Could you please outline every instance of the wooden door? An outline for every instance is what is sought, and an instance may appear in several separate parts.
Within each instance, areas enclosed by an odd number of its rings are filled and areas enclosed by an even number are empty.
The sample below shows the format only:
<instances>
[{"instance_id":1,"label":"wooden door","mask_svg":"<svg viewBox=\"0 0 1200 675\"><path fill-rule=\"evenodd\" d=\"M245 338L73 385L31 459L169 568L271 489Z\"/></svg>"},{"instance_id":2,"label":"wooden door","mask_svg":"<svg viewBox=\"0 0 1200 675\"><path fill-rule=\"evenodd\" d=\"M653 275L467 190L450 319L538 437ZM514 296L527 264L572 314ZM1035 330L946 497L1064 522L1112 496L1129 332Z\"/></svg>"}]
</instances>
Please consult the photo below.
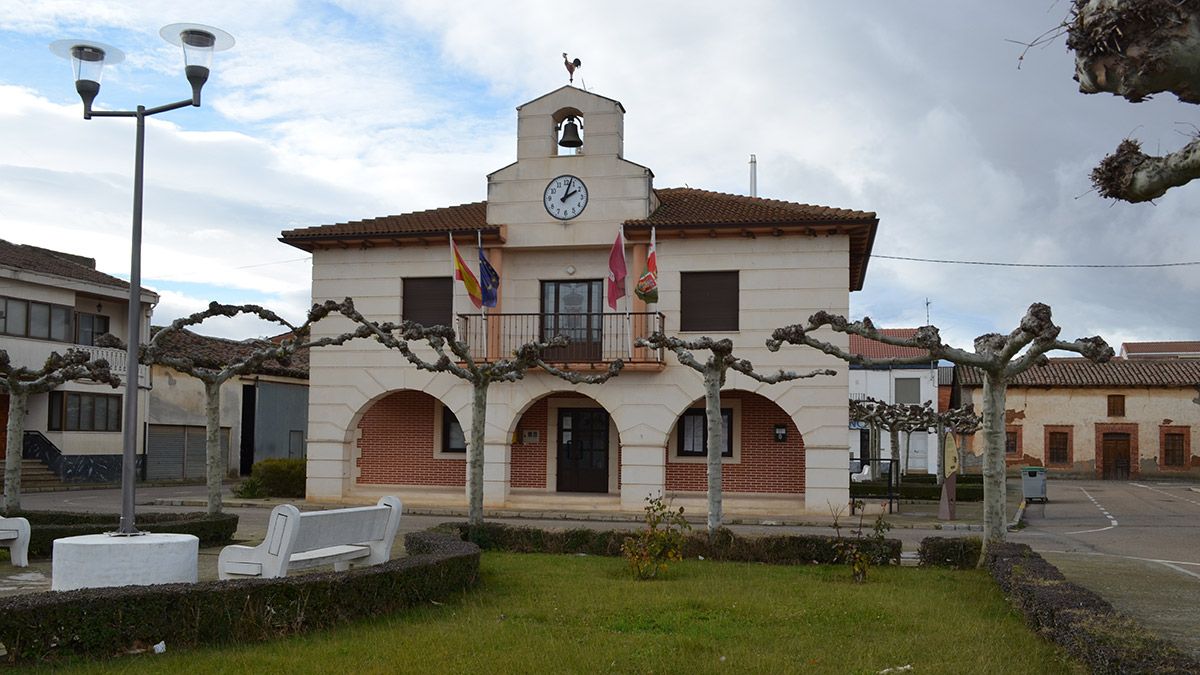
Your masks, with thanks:
<instances>
[{"instance_id":1,"label":"wooden door","mask_svg":"<svg viewBox=\"0 0 1200 675\"><path fill-rule=\"evenodd\" d=\"M1108 480L1128 480L1130 476L1131 459L1130 454L1130 435L1123 433L1105 433L1102 438L1102 478Z\"/></svg>"},{"instance_id":2,"label":"wooden door","mask_svg":"<svg viewBox=\"0 0 1200 675\"><path fill-rule=\"evenodd\" d=\"M601 409L568 408L559 410L557 432L557 490L561 492L593 492L604 493L608 491L608 434L609 418L607 412Z\"/></svg>"}]
</instances>

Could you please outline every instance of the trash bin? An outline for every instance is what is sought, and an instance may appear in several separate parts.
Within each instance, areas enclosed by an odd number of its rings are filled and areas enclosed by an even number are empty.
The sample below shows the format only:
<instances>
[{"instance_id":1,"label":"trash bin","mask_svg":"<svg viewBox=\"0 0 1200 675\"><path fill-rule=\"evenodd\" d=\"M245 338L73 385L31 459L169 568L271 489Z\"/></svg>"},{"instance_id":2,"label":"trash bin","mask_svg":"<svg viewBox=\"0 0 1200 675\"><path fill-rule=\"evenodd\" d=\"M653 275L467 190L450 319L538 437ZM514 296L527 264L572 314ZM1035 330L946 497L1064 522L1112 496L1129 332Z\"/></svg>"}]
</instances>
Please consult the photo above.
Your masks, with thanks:
<instances>
[{"instance_id":1,"label":"trash bin","mask_svg":"<svg viewBox=\"0 0 1200 675\"><path fill-rule=\"evenodd\" d=\"M1047 502L1046 481L1046 469L1043 467L1025 467L1021 468L1023 497L1027 501L1032 501L1039 500L1044 503Z\"/></svg>"}]
</instances>

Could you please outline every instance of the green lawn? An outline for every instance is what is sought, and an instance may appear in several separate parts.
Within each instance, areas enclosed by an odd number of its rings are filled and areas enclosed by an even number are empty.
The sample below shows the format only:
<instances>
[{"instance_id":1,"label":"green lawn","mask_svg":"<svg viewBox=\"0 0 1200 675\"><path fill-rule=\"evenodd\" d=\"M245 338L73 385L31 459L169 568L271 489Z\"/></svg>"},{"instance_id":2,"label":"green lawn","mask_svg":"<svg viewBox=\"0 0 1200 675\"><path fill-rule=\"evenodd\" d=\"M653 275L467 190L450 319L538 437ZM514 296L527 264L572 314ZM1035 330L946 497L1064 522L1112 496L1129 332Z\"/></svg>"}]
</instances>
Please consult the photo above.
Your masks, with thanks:
<instances>
[{"instance_id":1,"label":"green lawn","mask_svg":"<svg viewBox=\"0 0 1200 675\"><path fill-rule=\"evenodd\" d=\"M478 589L440 605L430 605L386 619L359 623L336 631L246 647L201 650L135 657L78 667L75 672L106 671L304 673L461 672L465 673L638 672L874 673L888 667L912 665L912 673L1045 673L1082 672L1028 630L984 573L905 568L874 568L868 585L852 584L847 567L794 567L690 561L674 566L665 581L632 581L621 558L486 553L482 563L483 580Z\"/></svg>"}]
</instances>

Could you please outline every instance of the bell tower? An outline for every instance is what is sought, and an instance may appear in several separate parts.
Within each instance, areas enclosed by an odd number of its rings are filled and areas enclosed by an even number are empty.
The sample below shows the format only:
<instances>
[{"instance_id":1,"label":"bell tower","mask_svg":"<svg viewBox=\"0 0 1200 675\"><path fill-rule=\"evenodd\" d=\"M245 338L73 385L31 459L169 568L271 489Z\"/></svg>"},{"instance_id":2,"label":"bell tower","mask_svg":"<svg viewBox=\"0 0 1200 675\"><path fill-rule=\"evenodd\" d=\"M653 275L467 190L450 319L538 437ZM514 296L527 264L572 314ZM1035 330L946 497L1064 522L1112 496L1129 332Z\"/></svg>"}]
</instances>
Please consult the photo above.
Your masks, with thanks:
<instances>
[{"instance_id":1,"label":"bell tower","mask_svg":"<svg viewBox=\"0 0 1200 675\"><path fill-rule=\"evenodd\" d=\"M657 205L653 193L653 171L623 158L624 106L618 101L570 86L564 86L517 107L517 162L488 175L487 223L507 226L507 247L562 245L610 245L618 225L626 220L647 218ZM555 179L568 178L563 193L575 198L581 183L587 200L582 207L561 211L556 204L545 205L556 188Z\"/></svg>"}]
</instances>

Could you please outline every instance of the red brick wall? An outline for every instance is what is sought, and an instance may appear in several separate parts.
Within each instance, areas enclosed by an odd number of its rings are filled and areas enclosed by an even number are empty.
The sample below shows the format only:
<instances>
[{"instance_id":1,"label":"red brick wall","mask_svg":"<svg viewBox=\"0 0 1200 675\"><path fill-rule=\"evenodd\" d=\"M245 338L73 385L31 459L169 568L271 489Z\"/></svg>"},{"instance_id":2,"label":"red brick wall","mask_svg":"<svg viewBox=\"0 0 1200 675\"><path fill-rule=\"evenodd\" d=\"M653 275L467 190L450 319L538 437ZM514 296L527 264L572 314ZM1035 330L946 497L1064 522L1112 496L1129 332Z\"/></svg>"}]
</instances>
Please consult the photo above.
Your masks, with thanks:
<instances>
[{"instance_id":1,"label":"red brick wall","mask_svg":"<svg viewBox=\"0 0 1200 675\"><path fill-rule=\"evenodd\" d=\"M741 446L740 463L722 465L722 489L731 492L766 493L803 493L805 486L805 458L803 438L788 415L774 403L759 395L741 392L722 392L722 401L741 400L741 418L740 432ZM675 446L667 448L666 489L672 491L707 491L706 463L680 463L673 461L677 450ZM776 423L787 423L787 442L778 443L773 440L773 428Z\"/></svg>"},{"instance_id":2,"label":"red brick wall","mask_svg":"<svg viewBox=\"0 0 1200 675\"><path fill-rule=\"evenodd\" d=\"M517 426L518 443L513 443L511 457L511 487L516 488L546 488L547 449L552 440L547 437L548 419L548 400L543 398L526 411ZM525 430L538 430L539 438L538 443L524 444L520 443L520 433Z\"/></svg>"},{"instance_id":3,"label":"red brick wall","mask_svg":"<svg viewBox=\"0 0 1200 675\"><path fill-rule=\"evenodd\" d=\"M393 393L376 402L364 415L359 424L361 434L358 444L360 455L356 462L362 473L356 481L360 484L390 484L444 486L465 486L465 458L434 458L435 433L442 433L434 425L436 406L442 405L436 398L422 392L408 390Z\"/></svg>"}]
</instances>

